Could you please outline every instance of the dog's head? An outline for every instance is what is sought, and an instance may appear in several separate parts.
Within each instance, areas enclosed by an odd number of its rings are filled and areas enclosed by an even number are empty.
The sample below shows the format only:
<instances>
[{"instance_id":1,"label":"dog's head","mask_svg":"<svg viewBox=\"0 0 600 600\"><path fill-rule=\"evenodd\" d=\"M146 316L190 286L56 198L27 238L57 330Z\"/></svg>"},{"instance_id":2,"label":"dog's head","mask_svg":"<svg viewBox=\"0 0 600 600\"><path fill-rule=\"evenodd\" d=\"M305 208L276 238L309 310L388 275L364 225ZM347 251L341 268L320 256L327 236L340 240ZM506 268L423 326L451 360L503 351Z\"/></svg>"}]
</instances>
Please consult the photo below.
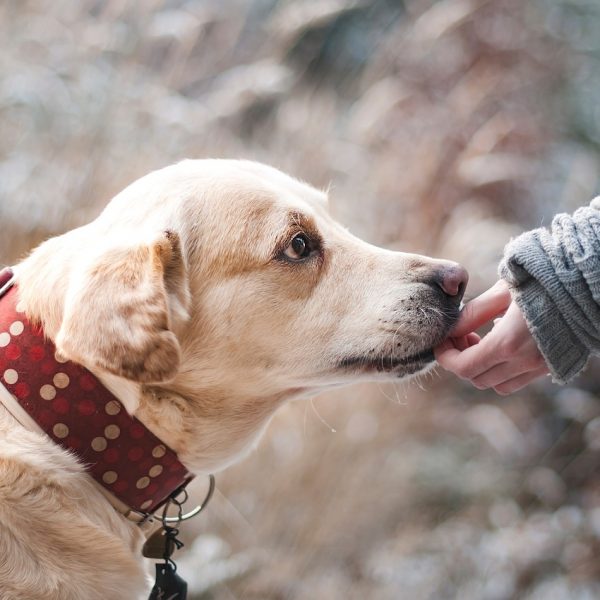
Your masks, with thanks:
<instances>
[{"instance_id":1,"label":"dog's head","mask_svg":"<svg viewBox=\"0 0 600 600\"><path fill-rule=\"evenodd\" d=\"M24 286L22 292L28 311L41 319L61 354L94 370L174 392L184 398L198 398L205 413L224 411L218 402L224 398L231 413L258 410L256 402L242 404L231 399L281 399L363 379L397 378L417 373L433 361L432 347L444 338L455 321L466 282L466 272L454 263L377 248L355 237L328 215L326 195L269 167L246 161L187 161L153 173L134 183L117 196L93 223L47 242L29 259L38 285Z\"/></svg>"}]
</instances>

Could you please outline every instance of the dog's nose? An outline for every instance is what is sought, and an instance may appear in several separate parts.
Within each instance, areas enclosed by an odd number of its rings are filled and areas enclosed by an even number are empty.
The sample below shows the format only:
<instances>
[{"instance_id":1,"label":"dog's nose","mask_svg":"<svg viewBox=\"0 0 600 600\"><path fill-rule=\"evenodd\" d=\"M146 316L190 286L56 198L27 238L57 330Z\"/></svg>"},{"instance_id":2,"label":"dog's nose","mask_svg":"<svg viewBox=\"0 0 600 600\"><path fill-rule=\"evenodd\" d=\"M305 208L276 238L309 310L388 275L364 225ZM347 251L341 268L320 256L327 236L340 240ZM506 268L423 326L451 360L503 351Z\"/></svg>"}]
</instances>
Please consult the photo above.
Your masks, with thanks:
<instances>
[{"instance_id":1,"label":"dog's nose","mask_svg":"<svg viewBox=\"0 0 600 600\"><path fill-rule=\"evenodd\" d=\"M458 264L453 264L443 267L438 273L436 283L441 289L451 300L457 304L461 302L468 281L469 275L465 268Z\"/></svg>"}]
</instances>

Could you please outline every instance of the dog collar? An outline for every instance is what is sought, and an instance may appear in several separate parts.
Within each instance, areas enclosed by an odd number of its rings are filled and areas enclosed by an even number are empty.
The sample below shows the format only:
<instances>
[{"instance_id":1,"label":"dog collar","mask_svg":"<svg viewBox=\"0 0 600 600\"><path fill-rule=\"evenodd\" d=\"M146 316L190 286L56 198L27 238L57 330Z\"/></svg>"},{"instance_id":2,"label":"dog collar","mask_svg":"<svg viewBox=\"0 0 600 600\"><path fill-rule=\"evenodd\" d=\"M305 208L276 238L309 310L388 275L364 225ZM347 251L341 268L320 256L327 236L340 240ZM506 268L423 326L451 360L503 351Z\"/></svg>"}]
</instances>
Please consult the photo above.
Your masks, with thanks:
<instances>
[{"instance_id":1,"label":"dog collar","mask_svg":"<svg viewBox=\"0 0 600 600\"><path fill-rule=\"evenodd\" d=\"M144 516L154 512L193 478L174 452L139 421L128 413L122 404L92 373L82 366L57 356L54 344L45 337L41 328L29 322L23 312L18 309L18 292L11 269L4 269L0 274L0 381L9 393L10 398L55 442L76 455L96 482L132 510Z\"/></svg>"}]
</instances>

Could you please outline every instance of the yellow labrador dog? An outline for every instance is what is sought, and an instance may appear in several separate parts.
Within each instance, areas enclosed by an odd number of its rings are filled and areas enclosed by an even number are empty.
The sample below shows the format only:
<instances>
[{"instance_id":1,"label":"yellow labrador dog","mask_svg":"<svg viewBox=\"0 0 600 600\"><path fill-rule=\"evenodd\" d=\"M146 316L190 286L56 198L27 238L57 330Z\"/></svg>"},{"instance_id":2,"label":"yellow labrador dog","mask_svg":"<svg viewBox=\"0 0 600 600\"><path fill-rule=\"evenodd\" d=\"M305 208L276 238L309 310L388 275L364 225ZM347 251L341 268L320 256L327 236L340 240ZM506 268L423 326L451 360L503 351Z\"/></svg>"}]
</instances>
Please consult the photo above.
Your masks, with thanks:
<instances>
[{"instance_id":1,"label":"yellow labrador dog","mask_svg":"<svg viewBox=\"0 0 600 600\"><path fill-rule=\"evenodd\" d=\"M314 395L328 388L364 380L391 380L420 372L433 362L431 348L444 338L455 321L468 275L455 263L381 249L357 239L327 214L327 195L270 167L246 161L189 160L146 175L116 196L94 222L45 242L14 268L20 307L30 321L40 323L62 358L85 366L119 399L123 406L174 452L189 471L196 474L214 473L241 459L254 446L276 409L287 400ZM0 599L5 600L93 600L141 598L149 594L146 566L139 550L145 538L140 527L117 512L73 455L44 434L23 427L0 402Z\"/></svg>"}]
</instances>

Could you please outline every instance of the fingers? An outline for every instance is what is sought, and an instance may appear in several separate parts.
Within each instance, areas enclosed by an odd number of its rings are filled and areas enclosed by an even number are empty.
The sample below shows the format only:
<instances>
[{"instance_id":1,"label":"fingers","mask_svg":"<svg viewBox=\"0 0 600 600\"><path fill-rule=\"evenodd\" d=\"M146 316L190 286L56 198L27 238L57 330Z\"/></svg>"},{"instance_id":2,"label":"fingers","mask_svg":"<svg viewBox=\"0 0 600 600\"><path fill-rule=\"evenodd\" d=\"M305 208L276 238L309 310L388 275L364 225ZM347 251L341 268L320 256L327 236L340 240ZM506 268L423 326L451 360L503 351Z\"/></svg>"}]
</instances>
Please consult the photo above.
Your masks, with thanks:
<instances>
[{"instance_id":1,"label":"fingers","mask_svg":"<svg viewBox=\"0 0 600 600\"><path fill-rule=\"evenodd\" d=\"M472 332L460 338L447 338L434 349L436 357L448 350L457 349L461 352L472 346L477 344L482 338L476 333Z\"/></svg>"},{"instance_id":2,"label":"fingers","mask_svg":"<svg viewBox=\"0 0 600 600\"><path fill-rule=\"evenodd\" d=\"M527 386L534 380L549 373L548 368L539 368L541 369L534 370L494 386L494 390L499 394L504 396L515 392Z\"/></svg>"},{"instance_id":3,"label":"fingers","mask_svg":"<svg viewBox=\"0 0 600 600\"><path fill-rule=\"evenodd\" d=\"M499 280L495 285L482 294L465 305L461 313L458 323L451 332L452 337L459 338L469 333L474 331L486 323L504 312L511 303L511 297L508 286L504 280Z\"/></svg>"},{"instance_id":4,"label":"fingers","mask_svg":"<svg viewBox=\"0 0 600 600\"><path fill-rule=\"evenodd\" d=\"M510 304L511 298L507 284L501 279L491 288L470 302L463 308L459 321L451 332L451 336L439 345L435 350L436 358L441 366L450 370L454 370L453 366L460 368L464 367L462 363L472 357L466 356L459 360L459 354L477 344L481 341L480 336L473 331L505 311ZM487 368L493 366L486 363Z\"/></svg>"},{"instance_id":5,"label":"fingers","mask_svg":"<svg viewBox=\"0 0 600 600\"><path fill-rule=\"evenodd\" d=\"M466 338L468 343L468 347L475 345L480 342L482 338L481 337L480 335L474 332L467 334Z\"/></svg>"},{"instance_id":6,"label":"fingers","mask_svg":"<svg viewBox=\"0 0 600 600\"><path fill-rule=\"evenodd\" d=\"M500 281L486 292L466 305L456 326L451 332L451 336L435 349L435 356L441 366L473 384L478 389L492 388L501 395L512 393L524 387L537 378L548 373L548 369L518 305L512 301L507 283ZM494 326L484 338L479 337L473 330L494 319Z\"/></svg>"},{"instance_id":7,"label":"fingers","mask_svg":"<svg viewBox=\"0 0 600 600\"><path fill-rule=\"evenodd\" d=\"M525 358L516 362L510 360L500 363L478 376L472 380L473 385L479 389L483 389L494 388L503 383L517 378L526 373L537 372L544 369L545 363L542 357L538 355L527 359Z\"/></svg>"},{"instance_id":8,"label":"fingers","mask_svg":"<svg viewBox=\"0 0 600 600\"><path fill-rule=\"evenodd\" d=\"M477 344L481 341L481 337L476 333L472 332L461 338L459 338L455 342L456 347L460 350L465 350L470 347Z\"/></svg>"},{"instance_id":9,"label":"fingers","mask_svg":"<svg viewBox=\"0 0 600 600\"><path fill-rule=\"evenodd\" d=\"M472 380L497 365L500 360L496 351L493 343L489 343L489 335L475 344L462 351L451 344L446 344L437 348L435 352L436 359L443 368L452 372L464 379Z\"/></svg>"}]
</instances>

